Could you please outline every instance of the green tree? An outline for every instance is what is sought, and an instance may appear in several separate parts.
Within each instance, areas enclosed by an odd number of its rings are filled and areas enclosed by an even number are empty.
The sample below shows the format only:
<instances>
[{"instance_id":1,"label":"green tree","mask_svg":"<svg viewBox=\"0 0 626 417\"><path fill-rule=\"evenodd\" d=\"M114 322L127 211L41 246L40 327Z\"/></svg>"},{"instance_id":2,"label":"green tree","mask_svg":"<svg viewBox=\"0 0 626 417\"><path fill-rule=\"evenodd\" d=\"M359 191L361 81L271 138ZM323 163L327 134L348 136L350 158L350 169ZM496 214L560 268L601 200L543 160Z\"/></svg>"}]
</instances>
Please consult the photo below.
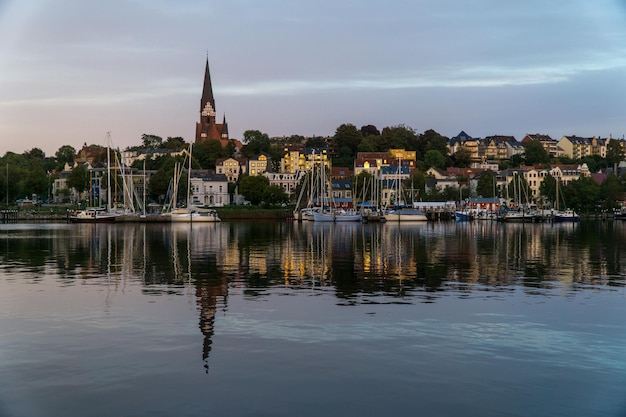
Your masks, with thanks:
<instances>
[{"instance_id":1,"label":"green tree","mask_svg":"<svg viewBox=\"0 0 626 417\"><path fill-rule=\"evenodd\" d=\"M165 198L171 181L172 182L175 163L175 159L168 156L161 161L161 166L157 170L150 178L147 185L147 192L150 198L151 199L158 202L163 203Z\"/></svg>"},{"instance_id":2,"label":"green tree","mask_svg":"<svg viewBox=\"0 0 626 417\"><path fill-rule=\"evenodd\" d=\"M269 179L264 176L243 176L239 181L239 193L244 196L244 198L254 205L259 205L263 200L265 196L265 190L269 185Z\"/></svg>"},{"instance_id":3,"label":"green tree","mask_svg":"<svg viewBox=\"0 0 626 417\"><path fill-rule=\"evenodd\" d=\"M446 165L446 160L445 156L441 154L438 150L432 149L425 152L424 158L424 163L425 169L432 167L443 169L445 169Z\"/></svg>"},{"instance_id":4,"label":"green tree","mask_svg":"<svg viewBox=\"0 0 626 417\"><path fill-rule=\"evenodd\" d=\"M463 146L455 152L453 156L454 166L456 167L465 168L469 167L472 161L471 154L470 150Z\"/></svg>"},{"instance_id":5,"label":"green tree","mask_svg":"<svg viewBox=\"0 0 626 417\"><path fill-rule=\"evenodd\" d=\"M553 207L556 200L556 180L551 174L547 174L540 185L539 190L541 196L546 202L550 202Z\"/></svg>"},{"instance_id":6,"label":"green tree","mask_svg":"<svg viewBox=\"0 0 626 417\"><path fill-rule=\"evenodd\" d=\"M246 130L243 135L243 139L245 143L241 151L244 157L248 158L252 158L262 152L270 153L271 142L269 136L265 133L263 133L258 130Z\"/></svg>"},{"instance_id":7,"label":"green tree","mask_svg":"<svg viewBox=\"0 0 626 417\"><path fill-rule=\"evenodd\" d=\"M604 204L604 208L612 210L613 208L617 208L620 206L620 202L624 200L624 187L623 185L614 173L610 173L607 177L601 186L601 194L605 199Z\"/></svg>"},{"instance_id":8,"label":"green tree","mask_svg":"<svg viewBox=\"0 0 626 417\"><path fill-rule=\"evenodd\" d=\"M525 161L526 165L546 164L550 162L550 157L548 153L543 146L539 141L532 140L528 142L525 146Z\"/></svg>"},{"instance_id":9,"label":"green tree","mask_svg":"<svg viewBox=\"0 0 626 417\"><path fill-rule=\"evenodd\" d=\"M272 144L268 152L270 159L271 170L274 172L279 172L281 159L283 156L283 147L276 144Z\"/></svg>"},{"instance_id":10,"label":"green tree","mask_svg":"<svg viewBox=\"0 0 626 417\"><path fill-rule=\"evenodd\" d=\"M358 147L358 152L377 152L378 150L377 146L378 146L377 142L379 138L378 136L365 136L361 142Z\"/></svg>"},{"instance_id":11,"label":"green tree","mask_svg":"<svg viewBox=\"0 0 626 417\"><path fill-rule=\"evenodd\" d=\"M624 150L622 147L622 141L611 139L608 143L606 147L606 156L607 164L611 167L618 164L624 160Z\"/></svg>"},{"instance_id":12,"label":"green tree","mask_svg":"<svg viewBox=\"0 0 626 417\"><path fill-rule=\"evenodd\" d=\"M361 132L352 124L343 124L337 128L333 138L333 148L336 154L342 152L342 163L345 163L345 159L353 160L358 150L358 147L363 138ZM350 166L350 164L346 165L337 165L340 166Z\"/></svg>"},{"instance_id":13,"label":"green tree","mask_svg":"<svg viewBox=\"0 0 626 417\"><path fill-rule=\"evenodd\" d=\"M430 150L436 150L446 158L449 154L448 144L449 140L448 138L431 129L424 132L417 137L415 149L418 153L418 157L424 157L426 153Z\"/></svg>"},{"instance_id":14,"label":"green tree","mask_svg":"<svg viewBox=\"0 0 626 417\"><path fill-rule=\"evenodd\" d=\"M572 181L566 186L561 188L564 191L566 203L579 212L595 212L600 197L601 189L600 185L595 182L591 177L582 176L579 178Z\"/></svg>"},{"instance_id":15,"label":"green tree","mask_svg":"<svg viewBox=\"0 0 626 417\"><path fill-rule=\"evenodd\" d=\"M390 149L401 149L414 150L417 139L417 135L413 129L404 125L397 125L395 126L383 128L379 138L377 138L377 151L384 152Z\"/></svg>"},{"instance_id":16,"label":"green tree","mask_svg":"<svg viewBox=\"0 0 626 417\"><path fill-rule=\"evenodd\" d=\"M490 171L485 171L480 174L477 182L477 186L476 191L477 195L486 198L495 197L495 187L496 177L494 172Z\"/></svg>"},{"instance_id":17,"label":"green tree","mask_svg":"<svg viewBox=\"0 0 626 417\"><path fill-rule=\"evenodd\" d=\"M193 150L193 164L194 168L209 169L215 169L216 165L216 160L219 158L226 157L227 155L225 148L223 148L220 141L215 139L210 139L194 145Z\"/></svg>"},{"instance_id":18,"label":"green tree","mask_svg":"<svg viewBox=\"0 0 626 417\"><path fill-rule=\"evenodd\" d=\"M68 145L64 145L59 148L55 154L56 161L58 170L63 169L63 168L67 162L71 167L73 164L74 158L76 154L76 149Z\"/></svg>"},{"instance_id":19,"label":"green tree","mask_svg":"<svg viewBox=\"0 0 626 417\"><path fill-rule=\"evenodd\" d=\"M308 138L305 143L305 146L312 148L326 148L329 146L328 145L325 138L313 136L313 137Z\"/></svg>"},{"instance_id":20,"label":"green tree","mask_svg":"<svg viewBox=\"0 0 626 417\"><path fill-rule=\"evenodd\" d=\"M263 200L264 204L270 206L277 206L283 204L289 203L289 197L285 191L284 188L278 185L268 185L263 192Z\"/></svg>"},{"instance_id":21,"label":"green tree","mask_svg":"<svg viewBox=\"0 0 626 417\"><path fill-rule=\"evenodd\" d=\"M89 189L89 174L86 168L82 165L77 165L68 176L68 186L75 189L79 194L81 194Z\"/></svg>"},{"instance_id":22,"label":"green tree","mask_svg":"<svg viewBox=\"0 0 626 417\"><path fill-rule=\"evenodd\" d=\"M421 200L425 195L426 177L422 170L414 170L409 177L405 180L404 185L404 189L409 192L409 198L414 201Z\"/></svg>"},{"instance_id":23,"label":"green tree","mask_svg":"<svg viewBox=\"0 0 626 417\"><path fill-rule=\"evenodd\" d=\"M363 137L365 138L371 136L380 136L380 133L376 126L369 124L371 125L366 125L362 126L360 130Z\"/></svg>"},{"instance_id":24,"label":"green tree","mask_svg":"<svg viewBox=\"0 0 626 417\"><path fill-rule=\"evenodd\" d=\"M181 137L168 137L166 141L163 143L163 147L167 149L174 150L180 150L186 147L186 145L185 140Z\"/></svg>"},{"instance_id":25,"label":"green tree","mask_svg":"<svg viewBox=\"0 0 626 417\"><path fill-rule=\"evenodd\" d=\"M158 149L162 147L163 145L163 139L159 136L154 135L150 134L143 134L142 137L142 143L144 148L149 149Z\"/></svg>"}]
</instances>

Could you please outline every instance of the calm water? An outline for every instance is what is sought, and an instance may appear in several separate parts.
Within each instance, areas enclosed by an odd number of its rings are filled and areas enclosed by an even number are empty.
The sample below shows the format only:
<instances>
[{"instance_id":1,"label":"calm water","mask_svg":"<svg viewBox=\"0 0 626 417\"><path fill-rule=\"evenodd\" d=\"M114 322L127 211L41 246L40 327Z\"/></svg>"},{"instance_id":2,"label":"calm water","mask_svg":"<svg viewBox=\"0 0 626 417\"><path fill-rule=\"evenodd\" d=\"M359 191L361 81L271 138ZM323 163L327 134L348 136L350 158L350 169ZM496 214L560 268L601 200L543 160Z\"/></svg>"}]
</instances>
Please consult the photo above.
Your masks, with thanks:
<instances>
[{"instance_id":1,"label":"calm water","mask_svg":"<svg viewBox=\"0 0 626 417\"><path fill-rule=\"evenodd\" d=\"M0 417L126 416L626 416L626 222L584 223L576 225L513 225L489 223L392 225L349 225L255 222L187 225L0 225Z\"/></svg>"}]
</instances>

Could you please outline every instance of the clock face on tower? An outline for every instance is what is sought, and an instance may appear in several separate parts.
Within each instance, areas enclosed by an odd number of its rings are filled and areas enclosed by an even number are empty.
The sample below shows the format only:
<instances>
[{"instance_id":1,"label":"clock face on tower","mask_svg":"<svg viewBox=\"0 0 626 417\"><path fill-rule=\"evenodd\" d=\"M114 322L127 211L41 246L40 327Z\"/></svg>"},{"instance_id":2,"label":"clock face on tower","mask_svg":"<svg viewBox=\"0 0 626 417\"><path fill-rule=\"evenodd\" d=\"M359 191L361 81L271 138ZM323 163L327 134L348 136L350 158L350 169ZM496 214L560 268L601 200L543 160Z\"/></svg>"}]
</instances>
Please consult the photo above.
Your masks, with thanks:
<instances>
[{"instance_id":1,"label":"clock face on tower","mask_svg":"<svg viewBox=\"0 0 626 417\"><path fill-rule=\"evenodd\" d=\"M202 111L202 116L215 116L215 111L212 106L210 102L207 102L203 110Z\"/></svg>"}]
</instances>

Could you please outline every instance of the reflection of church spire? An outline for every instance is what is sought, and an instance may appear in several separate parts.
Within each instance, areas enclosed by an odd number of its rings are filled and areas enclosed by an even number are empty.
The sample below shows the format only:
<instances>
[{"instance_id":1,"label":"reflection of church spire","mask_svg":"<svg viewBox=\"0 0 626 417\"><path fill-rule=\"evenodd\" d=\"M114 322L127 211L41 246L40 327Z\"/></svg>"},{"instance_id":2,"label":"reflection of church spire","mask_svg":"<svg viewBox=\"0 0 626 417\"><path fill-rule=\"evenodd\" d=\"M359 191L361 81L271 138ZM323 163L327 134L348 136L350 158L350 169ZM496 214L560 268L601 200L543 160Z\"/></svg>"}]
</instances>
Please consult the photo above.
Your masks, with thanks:
<instances>
[{"instance_id":1,"label":"reflection of church spire","mask_svg":"<svg viewBox=\"0 0 626 417\"><path fill-rule=\"evenodd\" d=\"M200 310L199 327L204 337L203 341L202 358L205 363L204 367L208 373L208 358L211 350L212 338L214 331L215 316L217 311L218 300L222 299L224 304L226 303L227 289L228 288L226 279L221 279L217 282L213 281L196 281L196 290L197 304Z\"/></svg>"}]
</instances>

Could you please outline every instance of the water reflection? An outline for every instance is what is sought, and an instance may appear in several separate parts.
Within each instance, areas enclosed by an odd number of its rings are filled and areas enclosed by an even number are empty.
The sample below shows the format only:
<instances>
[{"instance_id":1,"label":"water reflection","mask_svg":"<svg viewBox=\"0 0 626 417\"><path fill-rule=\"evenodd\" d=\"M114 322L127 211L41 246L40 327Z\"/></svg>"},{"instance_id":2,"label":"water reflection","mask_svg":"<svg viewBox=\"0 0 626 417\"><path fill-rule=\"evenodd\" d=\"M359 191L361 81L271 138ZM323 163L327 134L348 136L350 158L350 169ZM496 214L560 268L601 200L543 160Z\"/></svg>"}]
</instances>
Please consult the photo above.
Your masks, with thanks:
<instances>
[{"instance_id":1,"label":"water reflection","mask_svg":"<svg viewBox=\"0 0 626 417\"><path fill-rule=\"evenodd\" d=\"M582 222L578 224L503 224L490 222L402 224L338 224L263 222L243 222L199 225L161 225L139 224L117 225L3 225L0 229L0 267L5 281L26 279L38 285L53 276L59 286L96 285L113 294L137 285L145 296L183 296L192 299L198 312L198 326L203 336L202 357L207 370L216 315L219 311L228 312L228 292L236 291L250 298L262 298L278 291L300 291L333 293L340 305L433 302L445 296L480 297L496 292L505 294L520 288L527 293L545 296L561 296L575 291L604 290L624 286L624 262L621 257L626 226L620 222Z\"/></svg>"}]
</instances>

